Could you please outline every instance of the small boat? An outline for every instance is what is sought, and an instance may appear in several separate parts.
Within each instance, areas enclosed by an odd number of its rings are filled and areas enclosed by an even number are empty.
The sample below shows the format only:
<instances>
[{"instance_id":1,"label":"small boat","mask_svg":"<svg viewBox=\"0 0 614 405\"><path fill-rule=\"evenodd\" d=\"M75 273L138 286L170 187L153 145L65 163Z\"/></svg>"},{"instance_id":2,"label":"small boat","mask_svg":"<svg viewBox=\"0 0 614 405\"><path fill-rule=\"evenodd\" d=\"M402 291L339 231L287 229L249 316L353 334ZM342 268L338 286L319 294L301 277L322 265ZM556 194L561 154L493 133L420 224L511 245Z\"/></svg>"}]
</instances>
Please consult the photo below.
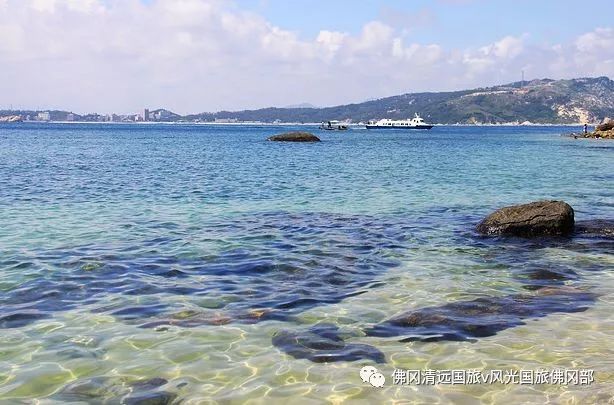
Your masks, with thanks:
<instances>
[{"instance_id":1,"label":"small boat","mask_svg":"<svg viewBox=\"0 0 614 405\"><path fill-rule=\"evenodd\" d=\"M339 121L333 120L329 121L327 121L322 123L319 128L325 130L346 130L348 129L348 125Z\"/></svg>"},{"instance_id":2,"label":"small boat","mask_svg":"<svg viewBox=\"0 0 614 405\"><path fill-rule=\"evenodd\" d=\"M424 120L416 113L414 117L415 118L402 120L382 119L375 121L369 121L366 125L366 129L424 129L429 130L434 126L424 122Z\"/></svg>"}]
</instances>

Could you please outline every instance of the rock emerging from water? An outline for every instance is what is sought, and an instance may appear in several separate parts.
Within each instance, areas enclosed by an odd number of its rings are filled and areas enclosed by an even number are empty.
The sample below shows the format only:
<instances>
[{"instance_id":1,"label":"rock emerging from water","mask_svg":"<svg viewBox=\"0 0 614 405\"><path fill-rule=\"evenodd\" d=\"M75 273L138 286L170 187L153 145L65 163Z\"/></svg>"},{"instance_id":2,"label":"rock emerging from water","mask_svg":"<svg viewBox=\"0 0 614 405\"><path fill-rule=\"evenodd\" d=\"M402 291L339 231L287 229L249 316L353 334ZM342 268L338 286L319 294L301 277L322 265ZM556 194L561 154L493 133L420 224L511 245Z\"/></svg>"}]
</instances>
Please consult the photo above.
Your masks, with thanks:
<instances>
[{"instance_id":1,"label":"rock emerging from water","mask_svg":"<svg viewBox=\"0 0 614 405\"><path fill-rule=\"evenodd\" d=\"M568 204L562 201L539 201L526 204L518 205L501 208L488 216L477 226L477 231L482 234L489 235L499 235L529 237L540 236L570 235L574 229L574 212L572 207Z\"/></svg>"},{"instance_id":2,"label":"rock emerging from water","mask_svg":"<svg viewBox=\"0 0 614 405\"><path fill-rule=\"evenodd\" d=\"M267 139L270 141L295 142L320 142L320 139L316 136L310 133L306 132L297 131L295 132L289 132L272 136Z\"/></svg>"},{"instance_id":3,"label":"rock emerging from water","mask_svg":"<svg viewBox=\"0 0 614 405\"><path fill-rule=\"evenodd\" d=\"M605 139L614 139L614 129L613 129L601 131L598 130L588 133L583 136L584 138Z\"/></svg>"},{"instance_id":4,"label":"rock emerging from water","mask_svg":"<svg viewBox=\"0 0 614 405\"><path fill-rule=\"evenodd\" d=\"M596 126L594 131L584 134L581 136L585 138L606 139L614 139L614 121L608 118L604 120L604 122Z\"/></svg>"}]
</instances>

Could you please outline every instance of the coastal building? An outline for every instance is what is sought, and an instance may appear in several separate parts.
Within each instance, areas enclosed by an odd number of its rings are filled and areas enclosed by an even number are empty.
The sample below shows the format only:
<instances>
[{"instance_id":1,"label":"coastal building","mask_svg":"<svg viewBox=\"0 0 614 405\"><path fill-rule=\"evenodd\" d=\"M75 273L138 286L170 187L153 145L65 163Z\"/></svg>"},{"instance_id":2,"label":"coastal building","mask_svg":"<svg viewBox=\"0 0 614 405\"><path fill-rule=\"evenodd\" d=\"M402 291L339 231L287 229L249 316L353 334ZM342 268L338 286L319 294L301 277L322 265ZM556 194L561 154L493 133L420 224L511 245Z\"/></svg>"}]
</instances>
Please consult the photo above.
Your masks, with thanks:
<instances>
[{"instance_id":1,"label":"coastal building","mask_svg":"<svg viewBox=\"0 0 614 405\"><path fill-rule=\"evenodd\" d=\"M149 109L145 108L143 114L143 121L148 121L150 116Z\"/></svg>"},{"instance_id":2,"label":"coastal building","mask_svg":"<svg viewBox=\"0 0 614 405\"><path fill-rule=\"evenodd\" d=\"M74 121L75 119L75 115L72 113L68 113L70 114L67 114L66 120L69 121Z\"/></svg>"},{"instance_id":3,"label":"coastal building","mask_svg":"<svg viewBox=\"0 0 614 405\"><path fill-rule=\"evenodd\" d=\"M47 110L47 112L39 112L37 115L37 120L42 121L50 121L50 114Z\"/></svg>"},{"instance_id":4,"label":"coastal building","mask_svg":"<svg viewBox=\"0 0 614 405\"><path fill-rule=\"evenodd\" d=\"M235 118L215 118L214 122L217 123L237 123L239 119Z\"/></svg>"}]
</instances>

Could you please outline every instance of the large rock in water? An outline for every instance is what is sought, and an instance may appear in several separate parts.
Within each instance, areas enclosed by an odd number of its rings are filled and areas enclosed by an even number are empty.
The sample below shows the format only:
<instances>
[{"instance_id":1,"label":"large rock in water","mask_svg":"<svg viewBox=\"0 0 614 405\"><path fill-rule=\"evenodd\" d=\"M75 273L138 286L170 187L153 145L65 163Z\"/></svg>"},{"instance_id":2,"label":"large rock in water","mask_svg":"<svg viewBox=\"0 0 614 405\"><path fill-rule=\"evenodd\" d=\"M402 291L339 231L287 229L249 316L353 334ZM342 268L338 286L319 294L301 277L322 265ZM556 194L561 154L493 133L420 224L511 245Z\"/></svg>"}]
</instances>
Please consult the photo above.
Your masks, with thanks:
<instances>
[{"instance_id":1,"label":"large rock in water","mask_svg":"<svg viewBox=\"0 0 614 405\"><path fill-rule=\"evenodd\" d=\"M501 208L488 216L477 226L477 231L483 234L490 235L503 235L528 237L537 236L567 235L573 232L574 228L574 212L571 206L562 201L539 201L525 204Z\"/></svg>"},{"instance_id":2,"label":"large rock in water","mask_svg":"<svg viewBox=\"0 0 614 405\"><path fill-rule=\"evenodd\" d=\"M298 142L320 142L320 139L316 136L310 133L297 131L298 132L289 132L277 135L272 136L267 139L270 141L275 141Z\"/></svg>"}]
</instances>

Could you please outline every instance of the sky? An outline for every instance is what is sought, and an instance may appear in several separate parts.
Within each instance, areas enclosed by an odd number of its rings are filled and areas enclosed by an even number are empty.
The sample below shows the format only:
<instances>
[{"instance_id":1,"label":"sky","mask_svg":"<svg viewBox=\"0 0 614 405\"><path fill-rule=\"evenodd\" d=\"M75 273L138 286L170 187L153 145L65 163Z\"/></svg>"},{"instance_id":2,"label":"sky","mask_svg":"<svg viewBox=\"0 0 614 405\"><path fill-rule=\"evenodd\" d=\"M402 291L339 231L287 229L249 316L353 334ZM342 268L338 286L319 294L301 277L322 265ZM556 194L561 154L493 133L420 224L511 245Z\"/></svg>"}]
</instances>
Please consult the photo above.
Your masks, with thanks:
<instances>
[{"instance_id":1,"label":"sky","mask_svg":"<svg viewBox=\"0 0 614 405\"><path fill-rule=\"evenodd\" d=\"M603 76L614 78L614 32L610 0L404 0L0 0L0 109L60 109L83 113L135 113L145 108L166 108L181 114L292 105L304 103L320 106L344 104L411 92L460 90L519 81L523 70L526 79L549 77L555 79Z\"/></svg>"}]
</instances>

